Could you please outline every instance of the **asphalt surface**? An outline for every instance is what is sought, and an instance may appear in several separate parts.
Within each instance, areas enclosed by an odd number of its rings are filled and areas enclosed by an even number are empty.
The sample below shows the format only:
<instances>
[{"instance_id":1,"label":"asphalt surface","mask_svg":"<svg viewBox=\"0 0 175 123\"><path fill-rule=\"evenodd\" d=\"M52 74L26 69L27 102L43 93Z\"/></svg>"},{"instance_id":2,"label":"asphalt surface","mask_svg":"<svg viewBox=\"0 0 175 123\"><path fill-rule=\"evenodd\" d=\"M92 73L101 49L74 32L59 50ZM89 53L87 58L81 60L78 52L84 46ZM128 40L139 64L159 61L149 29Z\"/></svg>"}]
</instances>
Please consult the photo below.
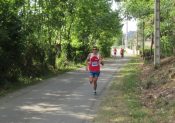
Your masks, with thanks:
<instances>
[{"instance_id":1,"label":"asphalt surface","mask_svg":"<svg viewBox=\"0 0 175 123\"><path fill-rule=\"evenodd\" d=\"M123 65L125 65L130 58L126 57L127 58L108 59L105 64L102 68L98 83L97 91L97 95L93 95L93 90L88 80L88 75L89 75L87 71L85 71L85 67L81 68L77 70L65 73L53 78L44 81L36 85L31 86L10 94L0 99L0 123L92 123L93 119L95 115L102 98L107 88L114 77Z\"/></svg>"}]
</instances>

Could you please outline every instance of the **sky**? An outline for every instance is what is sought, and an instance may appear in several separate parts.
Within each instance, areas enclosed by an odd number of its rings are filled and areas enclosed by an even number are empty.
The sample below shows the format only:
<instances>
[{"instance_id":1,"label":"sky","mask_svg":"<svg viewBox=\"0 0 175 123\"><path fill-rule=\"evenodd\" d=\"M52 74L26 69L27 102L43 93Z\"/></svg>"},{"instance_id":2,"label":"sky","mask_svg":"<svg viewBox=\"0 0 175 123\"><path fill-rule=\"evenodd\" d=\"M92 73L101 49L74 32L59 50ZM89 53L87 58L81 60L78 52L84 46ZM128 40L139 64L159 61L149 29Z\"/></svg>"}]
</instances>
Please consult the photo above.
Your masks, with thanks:
<instances>
[{"instance_id":1,"label":"sky","mask_svg":"<svg viewBox=\"0 0 175 123\"><path fill-rule=\"evenodd\" d=\"M137 22L134 20L129 20L128 23L128 32L131 31L136 31L137 29ZM126 21L122 22L124 23L124 25L122 29L123 33L126 33L127 28L126 27L127 22Z\"/></svg>"},{"instance_id":2,"label":"sky","mask_svg":"<svg viewBox=\"0 0 175 123\"><path fill-rule=\"evenodd\" d=\"M131 31L136 31L137 29L137 22L133 19L131 20L129 20L128 23L128 32ZM122 29L123 33L126 33L127 28L126 27L127 22L125 21L122 22L124 25ZM112 8L113 10L117 9L117 4L118 3L114 2L114 0L113 1Z\"/></svg>"}]
</instances>

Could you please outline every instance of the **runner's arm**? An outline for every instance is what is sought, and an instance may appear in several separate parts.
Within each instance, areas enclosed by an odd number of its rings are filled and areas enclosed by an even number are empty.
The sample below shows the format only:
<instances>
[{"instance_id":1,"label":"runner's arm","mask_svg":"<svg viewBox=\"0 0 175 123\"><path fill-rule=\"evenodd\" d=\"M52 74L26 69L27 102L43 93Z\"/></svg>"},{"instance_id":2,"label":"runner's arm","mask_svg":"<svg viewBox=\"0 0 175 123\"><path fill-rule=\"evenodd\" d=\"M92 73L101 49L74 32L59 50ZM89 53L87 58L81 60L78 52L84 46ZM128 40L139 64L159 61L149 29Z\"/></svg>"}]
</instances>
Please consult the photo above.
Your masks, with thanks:
<instances>
[{"instance_id":1,"label":"runner's arm","mask_svg":"<svg viewBox=\"0 0 175 123\"><path fill-rule=\"evenodd\" d=\"M86 69L88 72L88 68L90 59L90 54L88 54L86 61Z\"/></svg>"},{"instance_id":2,"label":"runner's arm","mask_svg":"<svg viewBox=\"0 0 175 123\"><path fill-rule=\"evenodd\" d=\"M99 59L100 57L100 64L103 65L104 65L103 57L100 55Z\"/></svg>"}]
</instances>

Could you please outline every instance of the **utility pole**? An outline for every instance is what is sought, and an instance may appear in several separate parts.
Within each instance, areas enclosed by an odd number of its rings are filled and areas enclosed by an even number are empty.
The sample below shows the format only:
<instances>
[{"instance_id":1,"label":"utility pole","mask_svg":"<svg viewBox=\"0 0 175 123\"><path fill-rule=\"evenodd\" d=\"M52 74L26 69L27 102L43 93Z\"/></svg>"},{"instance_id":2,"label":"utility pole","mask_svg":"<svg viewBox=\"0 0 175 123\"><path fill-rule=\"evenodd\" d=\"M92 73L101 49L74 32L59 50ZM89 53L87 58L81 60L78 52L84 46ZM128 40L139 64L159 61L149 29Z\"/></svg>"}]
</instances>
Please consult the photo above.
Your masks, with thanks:
<instances>
[{"instance_id":1,"label":"utility pole","mask_svg":"<svg viewBox=\"0 0 175 123\"><path fill-rule=\"evenodd\" d=\"M144 18L142 24L143 24L142 27L142 34L143 32L142 37L143 35L142 40L142 50L143 60L145 57L145 50L144 52L145 48L144 49L145 45L145 34L144 36L145 25Z\"/></svg>"},{"instance_id":2,"label":"utility pole","mask_svg":"<svg viewBox=\"0 0 175 123\"><path fill-rule=\"evenodd\" d=\"M128 48L128 15L127 13L126 22L126 37L125 44L125 48Z\"/></svg>"},{"instance_id":3,"label":"utility pole","mask_svg":"<svg viewBox=\"0 0 175 123\"><path fill-rule=\"evenodd\" d=\"M126 36L122 35L122 47L124 47L124 42L125 38L124 37Z\"/></svg>"},{"instance_id":4,"label":"utility pole","mask_svg":"<svg viewBox=\"0 0 175 123\"><path fill-rule=\"evenodd\" d=\"M140 47L139 38L139 31L137 27L137 48L136 46L137 55L141 55L139 51L140 51Z\"/></svg>"},{"instance_id":5,"label":"utility pole","mask_svg":"<svg viewBox=\"0 0 175 123\"><path fill-rule=\"evenodd\" d=\"M154 46L154 67L157 68L160 66L160 0L155 0L154 16L154 43L155 41Z\"/></svg>"}]
</instances>

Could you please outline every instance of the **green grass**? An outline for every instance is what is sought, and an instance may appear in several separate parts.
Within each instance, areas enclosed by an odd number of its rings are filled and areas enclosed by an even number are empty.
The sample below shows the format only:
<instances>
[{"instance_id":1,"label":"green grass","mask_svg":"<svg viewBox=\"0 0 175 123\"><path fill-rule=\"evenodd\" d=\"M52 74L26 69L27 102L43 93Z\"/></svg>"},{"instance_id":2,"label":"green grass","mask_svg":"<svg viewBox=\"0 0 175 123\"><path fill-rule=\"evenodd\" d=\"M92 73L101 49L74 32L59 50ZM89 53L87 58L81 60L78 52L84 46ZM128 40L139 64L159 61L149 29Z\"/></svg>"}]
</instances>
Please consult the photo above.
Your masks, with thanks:
<instances>
[{"instance_id":1,"label":"green grass","mask_svg":"<svg viewBox=\"0 0 175 123\"><path fill-rule=\"evenodd\" d=\"M121 71L133 71L127 75L128 76L124 75L125 76L122 81L123 85L123 90L125 94L125 101L128 107L129 112L130 110L131 123L172 123L170 121L175 113L175 107L172 105L175 104L172 100L171 103L173 104L166 104L165 101L161 100L157 100L157 105L154 107L153 108L149 107L145 107L142 103L140 97L141 91L139 88L141 85L139 78L139 73L141 72L139 68L139 67L132 65L128 65ZM136 60L132 60L131 62L138 61Z\"/></svg>"},{"instance_id":2,"label":"green grass","mask_svg":"<svg viewBox=\"0 0 175 123\"><path fill-rule=\"evenodd\" d=\"M141 72L141 70L139 66L140 64L144 64L136 57L135 56L118 74L117 72L117 77L114 79L107 92L107 93L103 99L99 109L97 113L97 115L94 119L93 123L173 123L175 119L173 121L173 119L175 115L175 104L173 101L168 105L162 105L158 107L151 108L145 107L141 101L141 90L139 89L141 85L141 83L139 79L139 76Z\"/></svg>"},{"instance_id":3,"label":"green grass","mask_svg":"<svg viewBox=\"0 0 175 123\"><path fill-rule=\"evenodd\" d=\"M147 109L143 107L139 99L139 93L140 93L138 88L139 82L138 76L140 71L140 69L139 65L142 64L137 58L133 58L118 74L117 72L117 76L113 81L107 93L102 102L99 110L97 115L94 120L94 123L154 123L154 122L150 117L151 115Z\"/></svg>"},{"instance_id":4,"label":"green grass","mask_svg":"<svg viewBox=\"0 0 175 123\"><path fill-rule=\"evenodd\" d=\"M124 76L123 80L122 81L122 90L124 94L124 101L126 104L128 108L131 120L130 121L130 122L135 123L152 123L152 121L150 117L149 112L141 103L139 99L140 90L138 89L139 85L139 80L140 66L139 68L140 61L136 59L132 59L129 64L121 71Z\"/></svg>"}]
</instances>

